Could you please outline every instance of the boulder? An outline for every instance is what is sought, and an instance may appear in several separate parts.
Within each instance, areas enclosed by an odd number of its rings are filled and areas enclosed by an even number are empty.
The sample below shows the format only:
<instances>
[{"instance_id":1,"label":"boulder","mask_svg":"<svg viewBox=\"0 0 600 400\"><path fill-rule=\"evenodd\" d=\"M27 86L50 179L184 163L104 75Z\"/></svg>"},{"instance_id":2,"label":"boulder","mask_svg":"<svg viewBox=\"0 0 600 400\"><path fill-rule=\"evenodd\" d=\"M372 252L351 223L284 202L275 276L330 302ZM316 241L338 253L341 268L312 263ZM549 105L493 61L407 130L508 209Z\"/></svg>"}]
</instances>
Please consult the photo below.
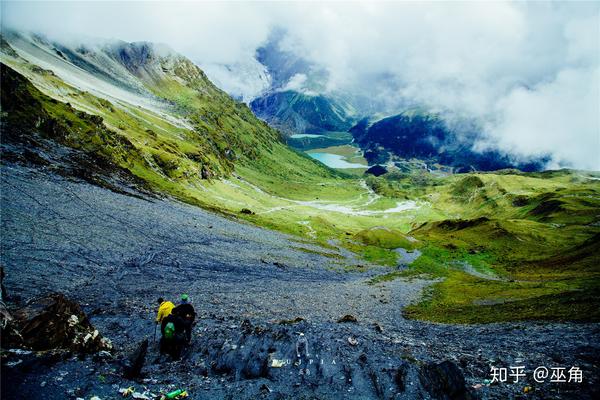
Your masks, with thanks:
<instances>
[{"instance_id":1,"label":"boulder","mask_svg":"<svg viewBox=\"0 0 600 400\"><path fill-rule=\"evenodd\" d=\"M12 347L24 347L39 351L58 349L69 350L80 353L95 353L102 350L112 350L111 341L102 337L98 331L91 324L79 305L61 294L52 294L47 296L35 299L13 313L13 320L10 325L15 331L19 333L20 337L7 344Z\"/></svg>"},{"instance_id":2,"label":"boulder","mask_svg":"<svg viewBox=\"0 0 600 400\"><path fill-rule=\"evenodd\" d=\"M135 350L130 356L124 367L123 373L125 378L130 379L135 379L139 377L144 363L148 348L148 339L143 339L140 343Z\"/></svg>"},{"instance_id":3,"label":"boulder","mask_svg":"<svg viewBox=\"0 0 600 400\"><path fill-rule=\"evenodd\" d=\"M433 398L441 400L467 400L472 398L466 387L463 374L459 367L454 362L448 361L444 361L440 363L427 363L422 365L419 372L419 376L421 383L426 390Z\"/></svg>"},{"instance_id":4,"label":"boulder","mask_svg":"<svg viewBox=\"0 0 600 400\"><path fill-rule=\"evenodd\" d=\"M347 314L337 320L338 323L356 323L358 322L356 317L352 316L354 315Z\"/></svg>"},{"instance_id":5,"label":"boulder","mask_svg":"<svg viewBox=\"0 0 600 400\"><path fill-rule=\"evenodd\" d=\"M377 177L387 173L388 171L386 168L386 167L379 165L374 165L365 171L365 174L368 174L373 175Z\"/></svg>"}]
</instances>

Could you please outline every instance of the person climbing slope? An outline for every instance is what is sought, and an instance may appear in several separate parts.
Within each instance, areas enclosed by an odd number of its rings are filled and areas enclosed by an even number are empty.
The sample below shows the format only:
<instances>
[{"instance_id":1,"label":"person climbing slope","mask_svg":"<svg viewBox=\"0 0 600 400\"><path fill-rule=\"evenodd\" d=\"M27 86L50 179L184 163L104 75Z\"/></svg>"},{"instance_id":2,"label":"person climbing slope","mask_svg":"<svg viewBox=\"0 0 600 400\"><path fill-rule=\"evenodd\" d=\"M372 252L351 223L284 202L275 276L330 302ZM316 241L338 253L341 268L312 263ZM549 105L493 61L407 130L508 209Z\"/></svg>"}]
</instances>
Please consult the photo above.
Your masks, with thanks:
<instances>
[{"instance_id":1,"label":"person climbing slope","mask_svg":"<svg viewBox=\"0 0 600 400\"><path fill-rule=\"evenodd\" d=\"M162 323L164 318L171 314L172 311L175 306L173 303L169 301L165 301L161 296L159 299L158 297L158 302L159 306L156 319L156 324ZM161 331L162 333L162 329L161 327Z\"/></svg>"},{"instance_id":2,"label":"person climbing slope","mask_svg":"<svg viewBox=\"0 0 600 400\"><path fill-rule=\"evenodd\" d=\"M186 294L182 294L180 304L175 307L172 311L172 314L177 316L181 318L184 327L185 333L185 339L187 344L191 343L191 338L192 328L195 321L196 313L193 306L189 303L189 296Z\"/></svg>"},{"instance_id":3,"label":"person climbing slope","mask_svg":"<svg viewBox=\"0 0 600 400\"><path fill-rule=\"evenodd\" d=\"M162 335L160 342L160 354L169 354L173 360L177 360L180 358L182 350L184 346L185 338L185 332L182 318L172 313L163 318L161 329Z\"/></svg>"},{"instance_id":4,"label":"person climbing slope","mask_svg":"<svg viewBox=\"0 0 600 400\"><path fill-rule=\"evenodd\" d=\"M171 301L165 301L162 297L157 300L159 306L155 322L161 325L160 354L168 354L175 360L179 358L182 350L185 333L183 321L180 316L172 314L175 306Z\"/></svg>"}]
</instances>

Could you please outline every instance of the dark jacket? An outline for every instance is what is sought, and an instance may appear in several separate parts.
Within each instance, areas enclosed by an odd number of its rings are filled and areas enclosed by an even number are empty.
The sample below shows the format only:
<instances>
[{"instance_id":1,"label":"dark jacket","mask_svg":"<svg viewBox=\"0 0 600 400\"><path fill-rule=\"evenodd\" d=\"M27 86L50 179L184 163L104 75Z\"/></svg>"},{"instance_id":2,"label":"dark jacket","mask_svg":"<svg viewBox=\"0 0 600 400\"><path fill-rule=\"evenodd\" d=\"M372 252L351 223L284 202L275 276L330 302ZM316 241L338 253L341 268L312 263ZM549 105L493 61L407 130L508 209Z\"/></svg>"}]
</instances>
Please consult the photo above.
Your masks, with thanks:
<instances>
[{"instance_id":1,"label":"dark jacket","mask_svg":"<svg viewBox=\"0 0 600 400\"><path fill-rule=\"evenodd\" d=\"M183 303L178 305L172 310L172 314L176 315L185 320L194 322L193 321L195 320L196 313L192 305L188 303Z\"/></svg>"}]
</instances>

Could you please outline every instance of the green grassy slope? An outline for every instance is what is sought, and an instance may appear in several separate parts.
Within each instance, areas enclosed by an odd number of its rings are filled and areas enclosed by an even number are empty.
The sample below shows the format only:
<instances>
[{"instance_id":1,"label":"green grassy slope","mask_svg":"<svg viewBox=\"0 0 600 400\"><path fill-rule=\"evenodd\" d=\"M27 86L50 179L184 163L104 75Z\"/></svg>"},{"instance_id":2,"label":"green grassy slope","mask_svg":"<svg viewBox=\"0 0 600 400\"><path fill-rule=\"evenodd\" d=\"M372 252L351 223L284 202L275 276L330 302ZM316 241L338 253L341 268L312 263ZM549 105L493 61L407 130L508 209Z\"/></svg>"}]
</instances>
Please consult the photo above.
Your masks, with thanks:
<instances>
[{"instance_id":1,"label":"green grassy slope","mask_svg":"<svg viewBox=\"0 0 600 400\"><path fill-rule=\"evenodd\" d=\"M409 233L428 245L423 250L423 256L416 261L408 271L381 276L376 281L421 274L445 278L439 283L435 284L424 300L407 308L404 312L407 316L444 322L485 322L530 319L565 320L600 320L599 304L600 274L600 226L598 222L600 206L600 186L596 177L574 172L526 174L508 172L454 176L436 183L435 190L425 195L435 208L440 207L455 218L426 222Z\"/></svg>"}]
</instances>

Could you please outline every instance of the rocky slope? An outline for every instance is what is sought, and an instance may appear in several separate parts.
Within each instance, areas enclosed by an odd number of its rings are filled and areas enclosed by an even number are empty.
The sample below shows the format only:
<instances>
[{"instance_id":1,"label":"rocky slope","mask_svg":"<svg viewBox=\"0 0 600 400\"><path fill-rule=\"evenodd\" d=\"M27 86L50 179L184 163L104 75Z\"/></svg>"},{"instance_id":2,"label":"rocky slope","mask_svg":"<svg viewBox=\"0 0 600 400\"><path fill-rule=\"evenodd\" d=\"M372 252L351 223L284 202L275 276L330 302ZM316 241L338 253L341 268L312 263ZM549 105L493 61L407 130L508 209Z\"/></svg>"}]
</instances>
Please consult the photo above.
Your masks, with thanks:
<instances>
[{"instance_id":1,"label":"rocky slope","mask_svg":"<svg viewBox=\"0 0 600 400\"><path fill-rule=\"evenodd\" d=\"M484 326L444 325L405 320L400 312L429 282L397 280L370 286L366 280L377 272L341 272L339 260L302 249L318 249L290 237L234 221L183 204L138 193L134 196L115 193L72 177L61 177L43 168L7 163L2 166L2 192L3 223L2 260L8 267L6 283L10 304L16 306L48 292L58 291L82 304L94 327L116 347L109 353L71 358L68 353L3 352L2 396L8 398L31 398L43 393L45 398L82 397L116 398L119 388L135 387L136 391L158 394L184 387L193 399L226 398L467 398L471 396L494 399L519 396L529 386L527 398L564 398L593 399L597 394L599 345L598 325L534 324L500 324ZM178 363L159 358L153 339L154 303L158 295L173 299L182 292L189 293L200 315L194 331L192 344ZM536 384L531 377L532 370L538 366L580 366L584 372L583 384ZM309 373L292 364L273 368L272 360L293 360L298 331L308 336L310 353L321 361L308 365ZM486 385L491 366L525 365L529 377L517 383ZM134 381L123 377L123 365L145 337L150 343L141 377ZM357 320L353 322L336 322L347 313ZM448 359L455 364L440 364Z\"/></svg>"}]
</instances>

